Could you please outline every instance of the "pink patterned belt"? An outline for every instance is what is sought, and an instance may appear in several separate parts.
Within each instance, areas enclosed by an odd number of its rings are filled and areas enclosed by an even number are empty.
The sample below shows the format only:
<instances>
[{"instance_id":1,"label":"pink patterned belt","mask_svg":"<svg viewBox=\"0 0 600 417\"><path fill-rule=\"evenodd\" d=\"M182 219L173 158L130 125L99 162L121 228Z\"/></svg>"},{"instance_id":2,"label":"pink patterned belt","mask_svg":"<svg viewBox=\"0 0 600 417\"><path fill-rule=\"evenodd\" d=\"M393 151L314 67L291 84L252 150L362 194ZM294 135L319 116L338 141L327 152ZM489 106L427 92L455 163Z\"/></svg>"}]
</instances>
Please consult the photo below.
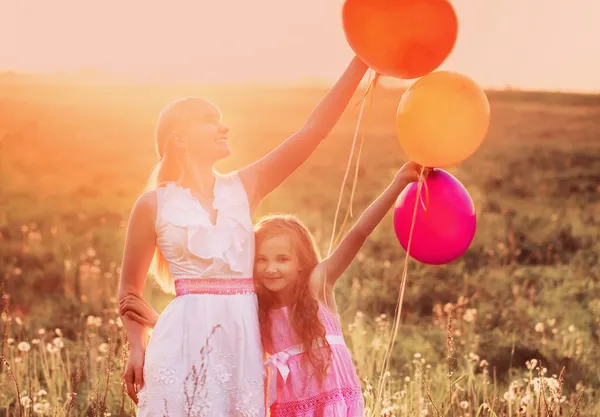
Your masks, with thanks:
<instances>
[{"instance_id":1,"label":"pink patterned belt","mask_svg":"<svg viewBox=\"0 0 600 417\"><path fill-rule=\"evenodd\" d=\"M175 280L176 295L179 296L189 294L205 294L224 295L251 294L255 293L253 278L181 278Z\"/></svg>"}]
</instances>

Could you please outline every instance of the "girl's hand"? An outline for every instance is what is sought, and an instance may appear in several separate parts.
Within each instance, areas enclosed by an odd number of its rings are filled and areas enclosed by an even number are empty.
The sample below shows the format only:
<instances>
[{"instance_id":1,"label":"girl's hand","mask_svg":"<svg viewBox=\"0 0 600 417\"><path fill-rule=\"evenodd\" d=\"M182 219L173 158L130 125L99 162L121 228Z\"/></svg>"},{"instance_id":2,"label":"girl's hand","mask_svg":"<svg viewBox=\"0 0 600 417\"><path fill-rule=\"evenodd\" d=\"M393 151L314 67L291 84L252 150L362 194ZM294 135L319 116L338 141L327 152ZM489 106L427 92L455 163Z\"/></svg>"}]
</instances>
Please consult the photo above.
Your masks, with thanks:
<instances>
[{"instance_id":1,"label":"girl's hand","mask_svg":"<svg viewBox=\"0 0 600 417\"><path fill-rule=\"evenodd\" d=\"M120 315L127 317L141 325L153 328L158 320L159 315L144 299L133 294L128 294L120 300L119 307L119 311Z\"/></svg>"},{"instance_id":2,"label":"girl's hand","mask_svg":"<svg viewBox=\"0 0 600 417\"><path fill-rule=\"evenodd\" d=\"M421 174L422 166L413 161L410 161L405 164L401 168L396 175L395 181L406 185L413 182L418 182L420 174ZM426 180L428 175L432 170L432 168L428 168L426 167L423 172L424 177Z\"/></svg>"}]
</instances>

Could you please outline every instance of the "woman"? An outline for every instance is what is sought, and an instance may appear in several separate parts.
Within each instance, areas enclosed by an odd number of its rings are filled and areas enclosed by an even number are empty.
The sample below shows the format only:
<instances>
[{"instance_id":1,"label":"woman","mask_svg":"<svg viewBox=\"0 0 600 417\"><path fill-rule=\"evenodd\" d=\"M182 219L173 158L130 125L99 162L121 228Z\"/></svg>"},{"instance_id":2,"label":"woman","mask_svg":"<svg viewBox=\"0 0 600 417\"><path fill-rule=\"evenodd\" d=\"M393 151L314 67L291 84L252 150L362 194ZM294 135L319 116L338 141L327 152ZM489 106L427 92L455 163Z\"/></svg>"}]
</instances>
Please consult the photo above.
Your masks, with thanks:
<instances>
[{"instance_id":1,"label":"woman","mask_svg":"<svg viewBox=\"0 0 600 417\"><path fill-rule=\"evenodd\" d=\"M129 396L138 402L140 416L201 416L222 417L235 416L252 417L265 415L263 357L252 274L254 253L254 238L251 216L261 200L280 184L306 160L339 120L368 68L356 56L336 84L314 110L303 127L263 158L236 172L226 175L216 174L212 165L231 154L226 138L229 129L222 123L218 107L198 97L175 101L165 108L159 118L156 131L156 146L160 161L153 174L153 187L138 198L131 213L125 245L119 293L120 299L130 294L142 297L149 268L154 260L156 280L164 291L178 295L162 312L148 344L147 328L127 317L123 317L130 347L130 355L126 366L125 379Z\"/></svg>"}]
</instances>

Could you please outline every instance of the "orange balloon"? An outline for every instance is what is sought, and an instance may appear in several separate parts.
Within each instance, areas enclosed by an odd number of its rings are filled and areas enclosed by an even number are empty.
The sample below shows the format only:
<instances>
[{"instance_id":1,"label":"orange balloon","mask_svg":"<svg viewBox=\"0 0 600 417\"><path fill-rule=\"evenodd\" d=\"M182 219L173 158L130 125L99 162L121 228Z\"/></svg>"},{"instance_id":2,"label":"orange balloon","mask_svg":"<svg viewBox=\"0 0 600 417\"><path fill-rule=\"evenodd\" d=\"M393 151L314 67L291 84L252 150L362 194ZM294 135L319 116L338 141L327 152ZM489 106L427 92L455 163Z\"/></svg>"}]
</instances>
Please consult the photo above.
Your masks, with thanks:
<instances>
[{"instance_id":1,"label":"orange balloon","mask_svg":"<svg viewBox=\"0 0 600 417\"><path fill-rule=\"evenodd\" d=\"M473 154L479 147L487 133L490 119L490 108L486 94L474 81L464 75L447 71L439 71L426 75L415 82L404 94L397 109L396 124L397 134L402 148L409 158L424 166L442 168L458 164Z\"/></svg>"},{"instance_id":2,"label":"orange balloon","mask_svg":"<svg viewBox=\"0 0 600 417\"><path fill-rule=\"evenodd\" d=\"M448 0L346 0L343 6L342 13L343 26L348 43L357 55L370 67L383 75L406 79L417 78L434 71L448 57L454 46L457 37L458 23L454 8Z\"/></svg>"}]
</instances>

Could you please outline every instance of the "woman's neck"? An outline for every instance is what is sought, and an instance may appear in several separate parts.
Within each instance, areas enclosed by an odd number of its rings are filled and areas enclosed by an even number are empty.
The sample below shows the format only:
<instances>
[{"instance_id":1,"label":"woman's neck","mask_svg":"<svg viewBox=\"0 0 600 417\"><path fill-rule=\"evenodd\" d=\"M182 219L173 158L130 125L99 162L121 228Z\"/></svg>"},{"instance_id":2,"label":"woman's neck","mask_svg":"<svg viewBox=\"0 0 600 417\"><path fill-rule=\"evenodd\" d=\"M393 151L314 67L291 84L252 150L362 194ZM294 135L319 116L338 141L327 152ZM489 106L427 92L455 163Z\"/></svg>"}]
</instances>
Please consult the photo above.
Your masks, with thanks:
<instances>
[{"instance_id":1,"label":"woman's neck","mask_svg":"<svg viewBox=\"0 0 600 417\"><path fill-rule=\"evenodd\" d=\"M206 198L213 198L213 193L215 181L215 173L212 166L206 165L200 165L198 166L192 166L187 172L183 180L183 185L187 188L189 188L197 194Z\"/></svg>"}]
</instances>

